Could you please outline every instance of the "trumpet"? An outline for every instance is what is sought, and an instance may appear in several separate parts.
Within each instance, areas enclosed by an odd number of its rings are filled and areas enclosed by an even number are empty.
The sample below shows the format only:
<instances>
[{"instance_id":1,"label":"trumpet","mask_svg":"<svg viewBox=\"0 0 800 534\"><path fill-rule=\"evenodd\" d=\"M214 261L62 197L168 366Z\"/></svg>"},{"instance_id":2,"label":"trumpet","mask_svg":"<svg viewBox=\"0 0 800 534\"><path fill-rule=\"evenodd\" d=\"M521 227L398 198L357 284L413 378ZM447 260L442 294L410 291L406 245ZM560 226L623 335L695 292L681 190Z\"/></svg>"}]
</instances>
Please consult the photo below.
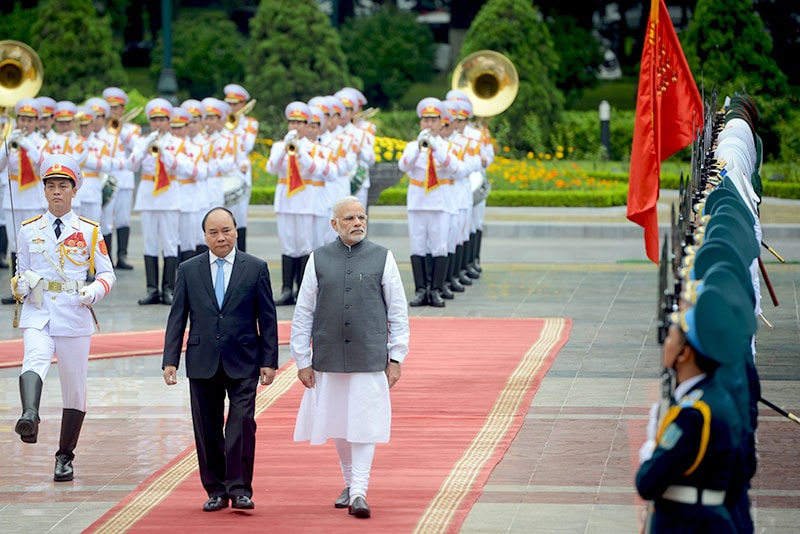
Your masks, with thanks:
<instances>
[{"instance_id":1,"label":"trumpet","mask_svg":"<svg viewBox=\"0 0 800 534\"><path fill-rule=\"evenodd\" d=\"M24 135L21 129L16 129L11 132L7 140L8 144L8 148L10 152L17 152L20 148L20 142Z\"/></svg>"},{"instance_id":2,"label":"trumpet","mask_svg":"<svg viewBox=\"0 0 800 534\"><path fill-rule=\"evenodd\" d=\"M107 130L110 134L115 135L120 131L122 124L130 121L140 114L144 108L140 106L133 109L127 112L118 118L112 117L108 119L107 124Z\"/></svg>"},{"instance_id":3,"label":"trumpet","mask_svg":"<svg viewBox=\"0 0 800 534\"><path fill-rule=\"evenodd\" d=\"M158 130L149 134L148 138L147 151L155 157L158 157L160 150L158 143L161 137L161 134Z\"/></svg>"},{"instance_id":4,"label":"trumpet","mask_svg":"<svg viewBox=\"0 0 800 534\"><path fill-rule=\"evenodd\" d=\"M420 134L418 138L419 145L420 149L426 149L430 148L431 143L430 134L430 130L425 128Z\"/></svg>"},{"instance_id":5,"label":"trumpet","mask_svg":"<svg viewBox=\"0 0 800 534\"><path fill-rule=\"evenodd\" d=\"M257 99L252 99L239 110L233 113L229 114L226 120L225 128L231 131L237 129L239 119L249 113L255 106L257 102Z\"/></svg>"},{"instance_id":6,"label":"trumpet","mask_svg":"<svg viewBox=\"0 0 800 534\"><path fill-rule=\"evenodd\" d=\"M292 140L286 143L286 151L287 155L292 156L297 154L298 148L296 142Z\"/></svg>"}]
</instances>

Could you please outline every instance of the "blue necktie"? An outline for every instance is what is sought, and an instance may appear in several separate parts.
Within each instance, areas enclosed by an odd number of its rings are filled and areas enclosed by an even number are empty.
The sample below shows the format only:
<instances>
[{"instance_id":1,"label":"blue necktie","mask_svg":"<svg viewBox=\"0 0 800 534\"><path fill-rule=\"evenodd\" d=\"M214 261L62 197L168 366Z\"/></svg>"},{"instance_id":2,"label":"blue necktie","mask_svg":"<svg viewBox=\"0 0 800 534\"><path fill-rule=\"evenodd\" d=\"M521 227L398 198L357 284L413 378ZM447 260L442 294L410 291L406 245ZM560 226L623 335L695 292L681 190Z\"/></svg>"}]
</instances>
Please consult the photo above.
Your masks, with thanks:
<instances>
[{"instance_id":1,"label":"blue necktie","mask_svg":"<svg viewBox=\"0 0 800 534\"><path fill-rule=\"evenodd\" d=\"M224 269L225 259L220 258L216 260L218 267L216 275L215 291L215 295L217 300L218 305L221 309L224 298L225 290L225 278Z\"/></svg>"}]
</instances>

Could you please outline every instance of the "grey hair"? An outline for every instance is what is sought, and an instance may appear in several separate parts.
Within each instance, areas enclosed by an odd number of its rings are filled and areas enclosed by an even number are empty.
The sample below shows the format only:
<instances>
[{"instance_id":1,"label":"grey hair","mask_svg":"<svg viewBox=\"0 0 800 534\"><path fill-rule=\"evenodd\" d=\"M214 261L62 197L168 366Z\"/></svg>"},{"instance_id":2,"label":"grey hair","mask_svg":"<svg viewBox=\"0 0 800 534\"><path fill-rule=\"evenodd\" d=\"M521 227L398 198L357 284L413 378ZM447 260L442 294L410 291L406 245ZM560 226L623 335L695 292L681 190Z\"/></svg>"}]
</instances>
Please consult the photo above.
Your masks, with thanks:
<instances>
[{"instance_id":1,"label":"grey hair","mask_svg":"<svg viewBox=\"0 0 800 534\"><path fill-rule=\"evenodd\" d=\"M337 218L340 210L344 206L353 203L357 203L361 204L360 200L354 196L347 196L342 198L335 202L332 208L332 214L334 219Z\"/></svg>"}]
</instances>

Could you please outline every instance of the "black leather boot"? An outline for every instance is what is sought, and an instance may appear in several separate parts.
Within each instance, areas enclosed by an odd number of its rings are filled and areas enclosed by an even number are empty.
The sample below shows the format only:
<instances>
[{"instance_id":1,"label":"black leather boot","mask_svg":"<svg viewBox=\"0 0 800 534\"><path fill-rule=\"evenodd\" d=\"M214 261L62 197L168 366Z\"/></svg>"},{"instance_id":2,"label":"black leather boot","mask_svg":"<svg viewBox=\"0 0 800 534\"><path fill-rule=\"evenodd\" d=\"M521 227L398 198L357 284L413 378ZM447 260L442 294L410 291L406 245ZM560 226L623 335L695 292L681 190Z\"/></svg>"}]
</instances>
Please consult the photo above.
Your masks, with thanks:
<instances>
[{"instance_id":1,"label":"black leather boot","mask_svg":"<svg viewBox=\"0 0 800 534\"><path fill-rule=\"evenodd\" d=\"M6 260L6 255L8 251L8 246L9 244L6 226L4 225L0 227L0 269L6 269L9 267L9 263Z\"/></svg>"},{"instance_id":2,"label":"black leather boot","mask_svg":"<svg viewBox=\"0 0 800 534\"><path fill-rule=\"evenodd\" d=\"M464 243L465 249L465 271L468 277L472 279L477 279L480 277L480 273L473 267L474 255L474 234L470 234L469 240Z\"/></svg>"},{"instance_id":3,"label":"black leather boot","mask_svg":"<svg viewBox=\"0 0 800 534\"><path fill-rule=\"evenodd\" d=\"M174 256L164 258L164 268L162 282L162 304L168 305L172 305L176 277L177 273L178 258Z\"/></svg>"},{"instance_id":4,"label":"black leather boot","mask_svg":"<svg viewBox=\"0 0 800 534\"><path fill-rule=\"evenodd\" d=\"M480 264L480 254L482 238L482 230L476 230L475 234L475 243L473 253L473 267L479 272L483 272Z\"/></svg>"},{"instance_id":5,"label":"black leather boot","mask_svg":"<svg viewBox=\"0 0 800 534\"><path fill-rule=\"evenodd\" d=\"M292 305L295 301L292 292L292 288L294 277L294 269L295 259L286 255L282 255L282 280L283 285L281 294L275 301L275 305Z\"/></svg>"},{"instance_id":6,"label":"black leather boot","mask_svg":"<svg viewBox=\"0 0 800 534\"><path fill-rule=\"evenodd\" d=\"M464 286L460 282L455 274L456 272L456 267L458 264L458 256L455 252L454 254L448 254L448 275L449 285L452 291L461 293L465 291Z\"/></svg>"},{"instance_id":7,"label":"black leather boot","mask_svg":"<svg viewBox=\"0 0 800 534\"><path fill-rule=\"evenodd\" d=\"M409 301L409 305L413 307L423 306L428 304L428 300L427 289L425 283L425 258L417 255L411 255L411 262L412 270L415 286L415 297Z\"/></svg>"},{"instance_id":8,"label":"black leather boot","mask_svg":"<svg viewBox=\"0 0 800 534\"><path fill-rule=\"evenodd\" d=\"M464 244L458 244L457 247L456 255L458 259L455 274L459 281L463 286L472 286L472 280L466 273L466 263L465 259L466 253L464 246Z\"/></svg>"},{"instance_id":9,"label":"black leather boot","mask_svg":"<svg viewBox=\"0 0 800 534\"><path fill-rule=\"evenodd\" d=\"M299 291L302 281L307 263L310 255L306 255L297 259L297 261L294 274L296 290L293 294L296 297Z\"/></svg>"},{"instance_id":10,"label":"black leather boot","mask_svg":"<svg viewBox=\"0 0 800 534\"><path fill-rule=\"evenodd\" d=\"M246 252L246 246L247 228L243 227L237 229L237 249Z\"/></svg>"},{"instance_id":11,"label":"black leather boot","mask_svg":"<svg viewBox=\"0 0 800 534\"><path fill-rule=\"evenodd\" d=\"M161 301L161 297L158 290L158 257L150 256L144 256L146 277L147 295L143 298L138 300L138 305L146 305L159 304Z\"/></svg>"},{"instance_id":12,"label":"black leather boot","mask_svg":"<svg viewBox=\"0 0 800 534\"><path fill-rule=\"evenodd\" d=\"M117 259L116 268L120 270L133 270L133 266L127 262L128 254L128 245L130 233L130 227L122 227L117 229L117 238L118 242L117 247ZM109 252L111 249L109 243Z\"/></svg>"},{"instance_id":13,"label":"black leather boot","mask_svg":"<svg viewBox=\"0 0 800 534\"><path fill-rule=\"evenodd\" d=\"M39 375L33 371L26 371L19 376L19 386L21 403L23 412L15 427L15 432L20 435L21 440L26 443L36 443L38 436L38 429L40 420L39 415L39 408L43 383Z\"/></svg>"},{"instance_id":14,"label":"black leather boot","mask_svg":"<svg viewBox=\"0 0 800 534\"><path fill-rule=\"evenodd\" d=\"M443 285L442 290L442 298L449 300L454 300L454 294L451 289L449 276L449 272L451 261L452 254L448 254L447 258L447 264L445 276Z\"/></svg>"},{"instance_id":15,"label":"black leather boot","mask_svg":"<svg viewBox=\"0 0 800 534\"><path fill-rule=\"evenodd\" d=\"M59 448L55 455L54 481L58 482L69 481L73 480L74 474L72 462L75 456L74 451L76 447L86 412L73 409L64 409L62 413L61 430L59 444Z\"/></svg>"},{"instance_id":16,"label":"black leather boot","mask_svg":"<svg viewBox=\"0 0 800 534\"><path fill-rule=\"evenodd\" d=\"M445 307L445 302L442 295L446 274L447 276L447 257L445 256L433 257L434 263L432 277L432 287L429 296L429 305L436 307Z\"/></svg>"},{"instance_id":17,"label":"black leather boot","mask_svg":"<svg viewBox=\"0 0 800 534\"><path fill-rule=\"evenodd\" d=\"M8 297L3 297L0 301L5 305L15 304L16 300L15 302L13 295ZM12 252L10 255L11 260L10 263L10 267L14 272L16 269L16 253Z\"/></svg>"},{"instance_id":18,"label":"black leather boot","mask_svg":"<svg viewBox=\"0 0 800 534\"><path fill-rule=\"evenodd\" d=\"M113 230L112 233L103 235L103 239L105 243L109 258L111 258L112 251L113 249L112 244L113 246Z\"/></svg>"}]
</instances>

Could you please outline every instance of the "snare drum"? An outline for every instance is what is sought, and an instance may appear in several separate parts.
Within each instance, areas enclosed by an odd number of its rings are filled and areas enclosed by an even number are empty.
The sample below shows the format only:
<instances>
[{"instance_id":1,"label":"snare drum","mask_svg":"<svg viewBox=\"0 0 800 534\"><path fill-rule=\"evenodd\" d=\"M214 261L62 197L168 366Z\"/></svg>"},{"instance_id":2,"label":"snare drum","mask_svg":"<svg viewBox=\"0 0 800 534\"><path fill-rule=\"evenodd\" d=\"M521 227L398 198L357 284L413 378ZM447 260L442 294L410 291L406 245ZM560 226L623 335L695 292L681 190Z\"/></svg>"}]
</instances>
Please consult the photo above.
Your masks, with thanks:
<instances>
[{"instance_id":1,"label":"snare drum","mask_svg":"<svg viewBox=\"0 0 800 534\"><path fill-rule=\"evenodd\" d=\"M246 192L246 185L243 179L234 175L228 175L220 178L222 181L224 196L224 204L227 208L235 205L242 200Z\"/></svg>"}]
</instances>

